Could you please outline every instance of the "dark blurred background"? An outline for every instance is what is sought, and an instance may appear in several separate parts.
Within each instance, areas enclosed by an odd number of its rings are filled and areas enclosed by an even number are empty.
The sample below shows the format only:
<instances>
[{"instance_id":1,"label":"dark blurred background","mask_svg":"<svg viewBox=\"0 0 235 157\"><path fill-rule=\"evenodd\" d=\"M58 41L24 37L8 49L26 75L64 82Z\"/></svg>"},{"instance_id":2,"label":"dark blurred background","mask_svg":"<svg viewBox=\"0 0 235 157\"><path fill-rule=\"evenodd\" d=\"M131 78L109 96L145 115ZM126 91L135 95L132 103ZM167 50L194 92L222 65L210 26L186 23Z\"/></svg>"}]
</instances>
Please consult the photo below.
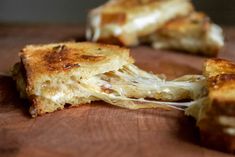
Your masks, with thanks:
<instances>
[{"instance_id":1,"label":"dark blurred background","mask_svg":"<svg viewBox=\"0 0 235 157\"><path fill-rule=\"evenodd\" d=\"M95 7L105 2L107 0L0 0L0 23L76 23L81 23L81 24L85 23L87 13L90 9ZM227 0L223 1L217 0L192 0L198 10L206 12L211 18L215 22L219 24L226 25L235 25L235 10L234 8L235 4L235 0Z\"/></svg>"}]
</instances>

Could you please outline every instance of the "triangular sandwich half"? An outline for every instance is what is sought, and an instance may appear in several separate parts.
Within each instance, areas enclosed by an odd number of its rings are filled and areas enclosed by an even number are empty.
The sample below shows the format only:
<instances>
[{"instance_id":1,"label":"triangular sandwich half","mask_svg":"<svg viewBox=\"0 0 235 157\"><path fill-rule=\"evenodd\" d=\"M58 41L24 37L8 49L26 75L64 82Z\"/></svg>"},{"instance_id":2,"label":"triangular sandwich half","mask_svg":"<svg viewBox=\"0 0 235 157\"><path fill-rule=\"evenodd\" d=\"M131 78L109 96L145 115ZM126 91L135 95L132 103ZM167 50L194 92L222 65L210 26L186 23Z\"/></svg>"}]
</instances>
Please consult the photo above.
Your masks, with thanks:
<instances>
[{"instance_id":1,"label":"triangular sandwich half","mask_svg":"<svg viewBox=\"0 0 235 157\"><path fill-rule=\"evenodd\" d=\"M19 87L24 91L21 86L23 81L19 79L23 71L26 85L26 94L20 94L25 95L30 99L32 105L30 111L32 115L39 115L61 109L67 104L76 105L84 103L88 103L95 99L92 95L79 87L78 82L82 79L86 79L98 74L103 73L121 68L122 66L133 62L133 59L129 55L129 50L120 48L115 46L84 43L58 43L60 44L38 45L30 45L25 47L20 53L21 62L14 67L13 76L17 78Z\"/></svg>"}]
</instances>

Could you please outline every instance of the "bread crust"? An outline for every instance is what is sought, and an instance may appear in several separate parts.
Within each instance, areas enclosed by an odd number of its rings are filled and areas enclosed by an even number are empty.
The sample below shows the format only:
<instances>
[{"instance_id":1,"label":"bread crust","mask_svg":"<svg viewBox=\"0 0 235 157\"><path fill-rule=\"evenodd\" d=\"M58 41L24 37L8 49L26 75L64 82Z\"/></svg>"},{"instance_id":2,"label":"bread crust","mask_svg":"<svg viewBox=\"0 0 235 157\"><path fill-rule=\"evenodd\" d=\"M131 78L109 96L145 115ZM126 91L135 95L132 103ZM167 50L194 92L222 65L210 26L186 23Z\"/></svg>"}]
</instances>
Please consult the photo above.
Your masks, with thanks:
<instances>
[{"instance_id":1,"label":"bread crust","mask_svg":"<svg viewBox=\"0 0 235 157\"><path fill-rule=\"evenodd\" d=\"M207 78L211 78L211 77L223 74L235 74L235 64L232 62L228 60L216 58L214 58L210 59L206 60L206 61L203 68L203 75L207 77Z\"/></svg>"},{"instance_id":2,"label":"bread crust","mask_svg":"<svg viewBox=\"0 0 235 157\"><path fill-rule=\"evenodd\" d=\"M207 78L208 82L207 84L209 92L209 97L211 101L211 105L213 109L213 111L219 114L221 114L229 116L235 116L235 64L234 64L230 61L219 59L208 59L204 67L204 74Z\"/></svg>"},{"instance_id":3,"label":"bread crust","mask_svg":"<svg viewBox=\"0 0 235 157\"><path fill-rule=\"evenodd\" d=\"M203 55L211 57L215 57L221 50L223 46L223 36L222 32L219 32L219 27L211 22L208 16L201 12L194 12L186 16L178 17L174 19L169 21L159 29L153 34L149 36L151 42L153 42L153 47L157 48L182 50L196 54ZM216 34L217 38L213 38ZM217 30L215 31L212 30ZM219 40L216 39L221 39Z\"/></svg>"}]
</instances>

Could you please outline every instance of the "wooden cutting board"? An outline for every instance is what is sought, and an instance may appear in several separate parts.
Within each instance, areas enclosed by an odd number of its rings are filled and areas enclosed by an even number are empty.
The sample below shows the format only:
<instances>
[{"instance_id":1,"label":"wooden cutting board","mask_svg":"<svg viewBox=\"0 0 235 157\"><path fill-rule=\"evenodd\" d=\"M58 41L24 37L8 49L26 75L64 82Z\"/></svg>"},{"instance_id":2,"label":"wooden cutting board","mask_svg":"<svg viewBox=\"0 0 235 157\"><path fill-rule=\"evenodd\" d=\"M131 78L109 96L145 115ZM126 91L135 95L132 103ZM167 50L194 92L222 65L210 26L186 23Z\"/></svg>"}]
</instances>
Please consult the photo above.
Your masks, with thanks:
<instances>
[{"instance_id":1,"label":"wooden cutting board","mask_svg":"<svg viewBox=\"0 0 235 157\"><path fill-rule=\"evenodd\" d=\"M154 156L173 157L180 157L184 156L193 157L208 157L231 156L227 154L201 147L198 132L194 125L194 120L184 116L183 112L174 110L170 111L166 111L159 109L152 109L130 110L120 108L109 105L103 102L97 102L90 104L57 112L33 119L29 115L27 111L26 102L20 100L16 91L14 83L9 77L0 76L0 157L7 157L13 156L22 157L31 156L40 157L44 156L49 157L85 156L86 157L94 156L99 157L109 156L118 157L150 157ZM46 43L71 40L83 40L84 29L78 26L44 26L0 25L0 72L6 72L18 59L17 53L25 44L42 43ZM169 79L186 74L200 74L202 65L205 58L171 51L155 50L149 47L141 46L132 49L132 55L136 60L136 64L143 69L149 71L156 73L165 73ZM225 48L219 57L235 60L235 55L233 51L235 40L235 28L226 28L225 32L227 39Z\"/></svg>"}]
</instances>

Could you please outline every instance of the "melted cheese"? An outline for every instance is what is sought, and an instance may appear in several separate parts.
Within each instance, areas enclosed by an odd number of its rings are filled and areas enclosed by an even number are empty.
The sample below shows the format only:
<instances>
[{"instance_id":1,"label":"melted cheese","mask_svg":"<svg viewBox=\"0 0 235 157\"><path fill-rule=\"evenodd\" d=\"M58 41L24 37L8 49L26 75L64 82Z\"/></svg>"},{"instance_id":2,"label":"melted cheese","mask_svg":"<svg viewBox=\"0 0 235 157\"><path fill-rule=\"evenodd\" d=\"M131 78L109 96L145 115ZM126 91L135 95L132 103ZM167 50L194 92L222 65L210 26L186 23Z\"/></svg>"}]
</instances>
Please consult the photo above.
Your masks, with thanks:
<instances>
[{"instance_id":1,"label":"melted cheese","mask_svg":"<svg viewBox=\"0 0 235 157\"><path fill-rule=\"evenodd\" d=\"M193 104L196 102L178 103L174 103L169 101L175 101L185 99L198 99L202 97L207 93L204 90L204 77L200 75L185 76L172 81L167 81L160 77L156 75L148 73L139 69L133 65L128 65L117 71L113 71L105 74L101 74L93 77L86 80L82 80L81 83L82 86L89 91L97 98L111 104L128 108L140 108L159 107L166 106L164 107L188 106ZM143 98L151 98L163 101L152 101L146 100Z\"/></svg>"},{"instance_id":2,"label":"melted cheese","mask_svg":"<svg viewBox=\"0 0 235 157\"><path fill-rule=\"evenodd\" d=\"M207 35L207 39L208 43L213 45L217 45L217 47L223 47L224 45L224 40L222 28L215 24L212 24Z\"/></svg>"},{"instance_id":3,"label":"melted cheese","mask_svg":"<svg viewBox=\"0 0 235 157\"><path fill-rule=\"evenodd\" d=\"M51 79L50 81L46 81L40 86L35 90L35 95L45 98L49 100L50 100L56 104L60 104L62 105L66 103L75 104L73 103L77 101L75 100L86 99L92 97L91 93L87 90L82 87L78 82L79 78L76 79L75 77L68 77L68 79L64 78L59 78Z\"/></svg>"},{"instance_id":4,"label":"melted cheese","mask_svg":"<svg viewBox=\"0 0 235 157\"><path fill-rule=\"evenodd\" d=\"M166 81L163 77L146 72L138 68L132 64L121 67L121 69L93 76L88 79L80 79L80 77L73 76L63 77L58 77L54 79L47 80L42 84L35 89L35 95L41 97L45 98L53 102L58 105L63 105L67 103L73 104L77 103L81 100L102 100L108 103L118 106L132 109L145 108L153 108L157 107L166 108L175 108L179 109L190 106L198 102L198 99L202 98L206 93L204 87L205 78L200 75L187 75L183 77L170 81ZM173 101L183 100L181 99L192 99L196 101L182 103L174 102ZM144 99L147 98L152 98L158 101L148 100Z\"/></svg>"}]
</instances>

